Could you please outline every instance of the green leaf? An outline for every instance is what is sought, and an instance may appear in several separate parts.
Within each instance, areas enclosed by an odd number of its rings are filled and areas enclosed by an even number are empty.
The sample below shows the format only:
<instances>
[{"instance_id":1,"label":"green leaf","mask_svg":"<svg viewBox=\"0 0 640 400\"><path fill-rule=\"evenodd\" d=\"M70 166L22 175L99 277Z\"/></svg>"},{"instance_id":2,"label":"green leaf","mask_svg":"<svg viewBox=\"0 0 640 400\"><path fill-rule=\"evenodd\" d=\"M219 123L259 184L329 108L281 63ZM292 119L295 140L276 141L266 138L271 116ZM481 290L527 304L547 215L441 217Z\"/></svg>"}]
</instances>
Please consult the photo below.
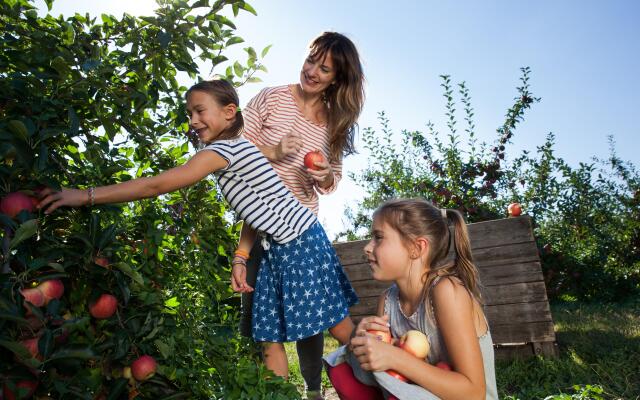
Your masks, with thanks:
<instances>
[{"instance_id":1,"label":"green leaf","mask_svg":"<svg viewBox=\"0 0 640 400\"><path fill-rule=\"evenodd\" d=\"M26 141L28 137L28 133L27 129L25 125L22 121L16 120L11 120L8 124L9 130L18 135L22 140Z\"/></svg>"},{"instance_id":2,"label":"green leaf","mask_svg":"<svg viewBox=\"0 0 640 400\"><path fill-rule=\"evenodd\" d=\"M111 386L111 390L108 395L107 400L116 400L120 399L122 394L124 394L127 387L128 381L127 379L122 378L116 380L115 384L109 385Z\"/></svg>"},{"instance_id":3,"label":"green leaf","mask_svg":"<svg viewBox=\"0 0 640 400\"><path fill-rule=\"evenodd\" d=\"M178 297L173 297L165 301L165 306L171 308L175 308L179 306L180 304L180 303L177 298Z\"/></svg>"},{"instance_id":4,"label":"green leaf","mask_svg":"<svg viewBox=\"0 0 640 400\"><path fill-rule=\"evenodd\" d=\"M15 234L10 243L10 249L14 249L17 246L23 241L31 237L36 234L37 230L37 219L32 219L25 222L19 226L15 233Z\"/></svg>"},{"instance_id":5,"label":"green leaf","mask_svg":"<svg viewBox=\"0 0 640 400\"><path fill-rule=\"evenodd\" d=\"M68 359L79 359L84 360L91 359L96 357L96 355L90 347L77 347L73 346L75 347L63 348L58 350L53 353L49 359L49 360Z\"/></svg>"},{"instance_id":6,"label":"green leaf","mask_svg":"<svg viewBox=\"0 0 640 400\"><path fill-rule=\"evenodd\" d=\"M244 39L240 37L236 36L232 37L226 41L226 46L230 46L234 44L243 43L244 41Z\"/></svg>"},{"instance_id":7,"label":"green leaf","mask_svg":"<svg viewBox=\"0 0 640 400\"><path fill-rule=\"evenodd\" d=\"M165 343L159 339L155 339L154 343L157 347L163 357L163 358L168 359L172 352L170 346Z\"/></svg>"},{"instance_id":8,"label":"green leaf","mask_svg":"<svg viewBox=\"0 0 640 400\"><path fill-rule=\"evenodd\" d=\"M264 48L263 49L261 53L261 58L264 58L267 54L272 46L273 45L269 45Z\"/></svg>"},{"instance_id":9,"label":"green leaf","mask_svg":"<svg viewBox=\"0 0 640 400\"><path fill-rule=\"evenodd\" d=\"M122 262L118 262L120 263L115 263L113 266L118 269L137 283L141 285L144 285L144 280L141 274L137 271L133 270L129 264Z\"/></svg>"},{"instance_id":10,"label":"green leaf","mask_svg":"<svg viewBox=\"0 0 640 400\"><path fill-rule=\"evenodd\" d=\"M244 67L237 61L236 61L233 66L234 70L236 76L240 78L243 76L244 71Z\"/></svg>"},{"instance_id":11,"label":"green leaf","mask_svg":"<svg viewBox=\"0 0 640 400\"><path fill-rule=\"evenodd\" d=\"M68 112L69 124L69 135L71 136L75 136L78 134L80 125L79 120L75 111L72 107L69 107Z\"/></svg>"},{"instance_id":12,"label":"green leaf","mask_svg":"<svg viewBox=\"0 0 640 400\"><path fill-rule=\"evenodd\" d=\"M32 357L28 349L20 343L11 341L0 340L0 346L4 347L12 352L17 355L21 360L26 360Z\"/></svg>"}]
</instances>

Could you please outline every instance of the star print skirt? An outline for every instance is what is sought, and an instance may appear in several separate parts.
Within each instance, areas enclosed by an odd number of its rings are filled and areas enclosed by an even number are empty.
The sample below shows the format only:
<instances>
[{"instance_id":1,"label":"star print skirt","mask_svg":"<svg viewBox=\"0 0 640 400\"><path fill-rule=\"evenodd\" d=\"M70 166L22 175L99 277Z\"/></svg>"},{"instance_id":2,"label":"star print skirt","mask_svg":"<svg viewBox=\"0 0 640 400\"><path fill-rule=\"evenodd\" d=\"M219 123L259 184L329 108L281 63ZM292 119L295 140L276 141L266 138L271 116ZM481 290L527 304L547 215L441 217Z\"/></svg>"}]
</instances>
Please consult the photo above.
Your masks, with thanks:
<instances>
[{"instance_id":1,"label":"star print skirt","mask_svg":"<svg viewBox=\"0 0 640 400\"><path fill-rule=\"evenodd\" d=\"M263 245L265 252L259 268L254 294L252 334L255 341L278 342L297 341L314 335L336 325L347 316L349 307L357 303L358 299L325 232L320 223L316 222L298 238L282 245L267 237L268 245Z\"/></svg>"}]
</instances>

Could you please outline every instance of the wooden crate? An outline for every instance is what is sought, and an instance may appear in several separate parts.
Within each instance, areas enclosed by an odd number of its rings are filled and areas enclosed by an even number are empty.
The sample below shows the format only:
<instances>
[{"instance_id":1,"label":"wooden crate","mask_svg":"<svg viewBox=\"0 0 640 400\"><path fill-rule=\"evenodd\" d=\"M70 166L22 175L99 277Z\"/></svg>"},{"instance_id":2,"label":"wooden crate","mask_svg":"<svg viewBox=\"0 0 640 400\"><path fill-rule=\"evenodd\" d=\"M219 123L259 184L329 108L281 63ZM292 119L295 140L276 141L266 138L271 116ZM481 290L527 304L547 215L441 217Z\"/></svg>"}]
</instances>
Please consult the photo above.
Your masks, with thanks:
<instances>
[{"instance_id":1,"label":"wooden crate","mask_svg":"<svg viewBox=\"0 0 640 400\"><path fill-rule=\"evenodd\" d=\"M554 357L557 353L556 338L537 247L534 239L530 216L519 217L469 224L468 227L474 261L479 271L485 305L485 312L489 322L497 359L508 359L539 354ZM359 303L351 308L351 314L355 321L366 315L375 314L378 296L389 286L389 282L379 282L372 279L370 269L363 251L367 241L340 242L334 245L348 276L360 299Z\"/></svg>"}]
</instances>

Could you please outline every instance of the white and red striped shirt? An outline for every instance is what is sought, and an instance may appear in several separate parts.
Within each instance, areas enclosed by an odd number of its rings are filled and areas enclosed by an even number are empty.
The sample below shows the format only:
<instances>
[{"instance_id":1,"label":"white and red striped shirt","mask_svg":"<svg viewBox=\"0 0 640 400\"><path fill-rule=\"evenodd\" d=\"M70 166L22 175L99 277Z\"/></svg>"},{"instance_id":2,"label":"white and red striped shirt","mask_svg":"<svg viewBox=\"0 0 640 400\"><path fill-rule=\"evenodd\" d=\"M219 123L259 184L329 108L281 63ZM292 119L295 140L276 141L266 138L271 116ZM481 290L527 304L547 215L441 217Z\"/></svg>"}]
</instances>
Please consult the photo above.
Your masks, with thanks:
<instances>
[{"instance_id":1,"label":"white and red striped shirt","mask_svg":"<svg viewBox=\"0 0 640 400\"><path fill-rule=\"evenodd\" d=\"M270 162L285 185L302 204L317 214L319 207L319 195L334 192L342 175L342 160L331 160L330 163L334 173L334 181L331 187L324 189L319 187L306 171L304 165L304 154L319 149L328 161L330 150L328 140L327 127L310 121L304 116L297 106L289 85L262 89L243 109L244 127L244 137L256 145L276 146L282 138L291 132L297 132L303 141L303 148L298 152L278 161Z\"/></svg>"}]
</instances>

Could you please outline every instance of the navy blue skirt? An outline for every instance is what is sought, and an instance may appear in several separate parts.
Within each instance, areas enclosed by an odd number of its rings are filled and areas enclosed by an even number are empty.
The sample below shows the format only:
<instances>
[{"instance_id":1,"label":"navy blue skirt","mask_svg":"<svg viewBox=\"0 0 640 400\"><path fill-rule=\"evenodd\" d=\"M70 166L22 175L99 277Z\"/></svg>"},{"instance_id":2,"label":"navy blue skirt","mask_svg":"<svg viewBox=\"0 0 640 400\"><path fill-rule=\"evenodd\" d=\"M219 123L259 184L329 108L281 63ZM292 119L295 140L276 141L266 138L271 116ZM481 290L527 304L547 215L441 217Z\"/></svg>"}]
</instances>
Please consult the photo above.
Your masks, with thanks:
<instances>
[{"instance_id":1,"label":"navy blue skirt","mask_svg":"<svg viewBox=\"0 0 640 400\"><path fill-rule=\"evenodd\" d=\"M284 342L300 340L314 335L336 325L347 316L349 308L358 302L358 298L345 273L332 245L320 223L316 222L298 238L285 244L278 243L269 238L259 269L253 299L253 321L252 332L254 340L260 342Z\"/></svg>"}]
</instances>

